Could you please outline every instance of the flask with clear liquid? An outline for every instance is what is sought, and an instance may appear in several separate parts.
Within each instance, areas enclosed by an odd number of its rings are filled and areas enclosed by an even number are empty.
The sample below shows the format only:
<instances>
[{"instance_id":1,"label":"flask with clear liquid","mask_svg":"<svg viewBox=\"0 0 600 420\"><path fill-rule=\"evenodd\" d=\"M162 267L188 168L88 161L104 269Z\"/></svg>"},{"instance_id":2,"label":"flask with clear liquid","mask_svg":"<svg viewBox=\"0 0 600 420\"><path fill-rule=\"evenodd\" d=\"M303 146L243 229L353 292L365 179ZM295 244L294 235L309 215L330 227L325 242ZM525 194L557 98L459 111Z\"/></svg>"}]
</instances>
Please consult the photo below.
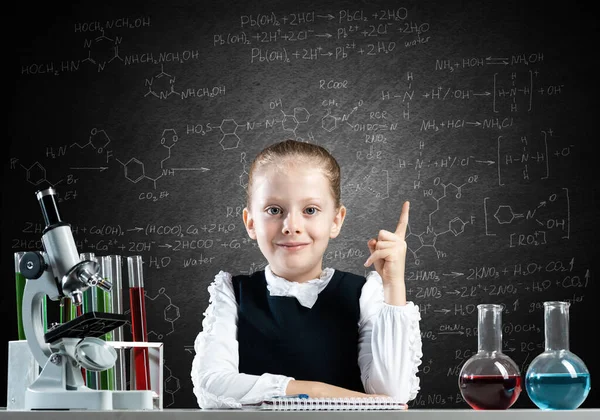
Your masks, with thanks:
<instances>
[{"instance_id":1,"label":"flask with clear liquid","mask_svg":"<svg viewBox=\"0 0 600 420\"><path fill-rule=\"evenodd\" d=\"M521 378L518 366L511 358L502 352L502 306L497 304L479 304L478 309L478 352L468 359L461 369L458 382L460 391L464 400L475 410L504 410L512 406L518 398L521 392Z\"/></svg>"},{"instance_id":2,"label":"flask with clear liquid","mask_svg":"<svg viewBox=\"0 0 600 420\"><path fill-rule=\"evenodd\" d=\"M549 410L565 410L576 409L584 402L591 388L590 373L583 361L576 355L569 350L569 302L549 301L544 303L545 351L537 356L528 367L525 378L525 387L530 398L540 409Z\"/></svg>"}]
</instances>

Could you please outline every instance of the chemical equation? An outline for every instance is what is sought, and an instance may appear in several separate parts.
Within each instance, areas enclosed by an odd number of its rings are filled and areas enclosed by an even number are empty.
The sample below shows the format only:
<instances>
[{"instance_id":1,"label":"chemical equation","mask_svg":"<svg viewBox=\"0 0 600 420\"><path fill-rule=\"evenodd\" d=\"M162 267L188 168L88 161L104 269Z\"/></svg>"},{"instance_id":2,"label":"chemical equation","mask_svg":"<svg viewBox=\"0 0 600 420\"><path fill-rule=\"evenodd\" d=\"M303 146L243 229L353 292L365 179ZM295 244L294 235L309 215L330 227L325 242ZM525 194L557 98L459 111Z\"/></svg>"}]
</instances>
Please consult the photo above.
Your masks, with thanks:
<instances>
[{"instance_id":1,"label":"chemical equation","mask_svg":"<svg viewBox=\"0 0 600 420\"><path fill-rule=\"evenodd\" d=\"M220 48L231 46L240 46L249 49L250 63L263 63L267 64L277 62L288 63L294 60L308 60L312 61L328 59L343 60L353 57L372 57L390 54L400 50L427 44L432 37L430 33L430 24L413 19L406 8L398 8L375 11L355 10L342 9L331 13L323 13L312 11L284 14L277 14L273 12L240 16L240 30L236 32L221 32L213 35L213 47ZM306 47L306 42L319 45ZM390 42L389 38L397 39Z\"/></svg>"},{"instance_id":2,"label":"chemical equation","mask_svg":"<svg viewBox=\"0 0 600 420\"><path fill-rule=\"evenodd\" d=\"M78 194L76 185L80 178L76 173L89 172L101 173L111 168L109 165L114 161L120 165L124 178L134 184L147 179L152 183L154 190L140 193L137 198L141 200L153 202L166 199L170 195L168 191L156 191L158 180L164 177L173 177L177 172L186 171L206 172L211 169L204 167L167 167L168 162L171 157L171 149L177 145L179 137L175 129L164 129L156 143L163 156L152 156L154 166L159 166L158 170L153 173L147 169L147 161L136 157L124 158L114 156L111 139L105 130L93 128L85 141L62 145L57 147L46 146L45 157L51 162L57 159L63 160L68 159L70 151L89 151L89 153L102 156L104 163L97 166L78 166L72 165L68 168L72 173L58 179L53 179L48 176L46 165L37 160L31 164L23 164L19 158L11 158L10 167L13 171L20 167L24 172L25 180L30 184L37 186L48 184L53 187L63 184L71 188L66 190L61 187L62 193L59 197L59 201L75 199Z\"/></svg>"}]
</instances>

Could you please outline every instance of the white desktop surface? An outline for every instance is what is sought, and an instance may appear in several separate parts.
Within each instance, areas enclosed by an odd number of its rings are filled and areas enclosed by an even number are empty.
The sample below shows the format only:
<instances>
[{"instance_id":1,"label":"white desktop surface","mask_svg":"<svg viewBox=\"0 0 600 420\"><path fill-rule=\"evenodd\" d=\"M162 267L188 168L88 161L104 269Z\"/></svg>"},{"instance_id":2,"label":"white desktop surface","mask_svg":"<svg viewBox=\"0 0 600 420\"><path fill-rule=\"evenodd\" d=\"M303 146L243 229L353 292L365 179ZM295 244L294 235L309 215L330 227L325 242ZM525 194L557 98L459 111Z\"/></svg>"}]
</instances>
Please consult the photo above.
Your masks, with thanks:
<instances>
[{"instance_id":1,"label":"white desktop surface","mask_svg":"<svg viewBox=\"0 0 600 420\"><path fill-rule=\"evenodd\" d=\"M159 411L10 411L0 408L0 420L11 419L26 420L30 419L59 420L79 419L88 420L113 419L124 420L156 420L160 419L177 420L241 420L278 419L284 417L297 420L312 419L357 419L389 420L393 419L412 420L508 420L600 420L600 409L581 409L566 411L544 411L536 409L513 409L497 411L477 411L469 409L409 409L405 411L273 411L247 410L212 410L190 409L166 409Z\"/></svg>"}]
</instances>

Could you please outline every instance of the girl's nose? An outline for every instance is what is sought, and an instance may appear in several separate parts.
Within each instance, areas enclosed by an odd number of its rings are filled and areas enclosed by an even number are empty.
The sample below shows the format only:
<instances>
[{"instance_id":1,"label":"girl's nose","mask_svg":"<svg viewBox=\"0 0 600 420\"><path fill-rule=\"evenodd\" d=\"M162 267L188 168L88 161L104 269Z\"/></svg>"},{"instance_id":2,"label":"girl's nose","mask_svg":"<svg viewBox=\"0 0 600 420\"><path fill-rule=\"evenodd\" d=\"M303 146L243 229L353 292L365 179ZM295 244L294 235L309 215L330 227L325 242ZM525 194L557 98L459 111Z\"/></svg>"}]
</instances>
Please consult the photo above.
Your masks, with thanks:
<instances>
[{"instance_id":1,"label":"girl's nose","mask_svg":"<svg viewBox=\"0 0 600 420\"><path fill-rule=\"evenodd\" d=\"M298 215L293 212L289 212L284 220L282 231L284 234L289 235L298 234L302 232L303 226L302 216Z\"/></svg>"}]
</instances>

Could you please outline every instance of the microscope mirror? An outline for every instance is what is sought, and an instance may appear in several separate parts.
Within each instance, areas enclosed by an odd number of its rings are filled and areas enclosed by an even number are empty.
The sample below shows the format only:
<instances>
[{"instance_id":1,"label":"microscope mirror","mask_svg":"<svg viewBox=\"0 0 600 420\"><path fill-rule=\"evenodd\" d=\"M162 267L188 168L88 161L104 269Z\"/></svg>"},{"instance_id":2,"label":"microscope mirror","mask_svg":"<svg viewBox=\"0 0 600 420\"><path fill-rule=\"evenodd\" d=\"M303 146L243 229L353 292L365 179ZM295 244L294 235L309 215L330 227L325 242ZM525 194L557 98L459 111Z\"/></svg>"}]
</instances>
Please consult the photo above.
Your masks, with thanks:
<instances>
[{"instance_id":1,"label":"microscope mirror","mask_svg":"<svg viewBox=\"0 0 600 420\"><path fill-rule=\"evenodd\" d=\"M103 371L113 366L117 358L117 354L114 348L101 339L93 337L88 337L81 340L75 347L75 358L80 365L87 370L96 371Z\"/></svg>"}]
</instances>

